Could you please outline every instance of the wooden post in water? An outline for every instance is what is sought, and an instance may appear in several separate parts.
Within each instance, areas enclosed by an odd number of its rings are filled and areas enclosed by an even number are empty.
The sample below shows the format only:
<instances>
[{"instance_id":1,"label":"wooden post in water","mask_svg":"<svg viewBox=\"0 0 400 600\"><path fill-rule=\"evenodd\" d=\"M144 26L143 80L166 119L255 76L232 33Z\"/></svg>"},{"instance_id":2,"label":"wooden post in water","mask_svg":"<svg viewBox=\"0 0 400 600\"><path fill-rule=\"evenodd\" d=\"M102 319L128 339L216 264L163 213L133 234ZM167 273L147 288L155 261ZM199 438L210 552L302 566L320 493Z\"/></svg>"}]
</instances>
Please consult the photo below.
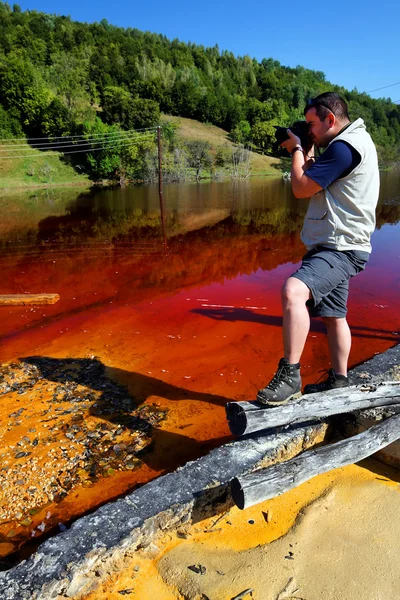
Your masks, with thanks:
<instances>
[{"instance_id":1,"label":"wooden post in water","mask_svg":"<svg viewBox=\"0 0 400 600\"><path fill-rule=\"evenodd\" d=\"M291 423L302 422L363 409L400 404L400 382L385 382L376 386L362 385L343 388L303 396L297 400L282 406L274 407L265 406L256 402L231 402L226 404L226 413L230 429L233 435L239 436L266 429L277 427Z\"/></svg>"},{"instance_id":2,"label":"wooden post in water","mask_svg":"<svg viewBox=\"0 0 400 600\"><path fill-rule=\"evenodd\" d=\"M159 174L158 178L159 184L159 196L160 206L161 220L163 240L164 252L167 252L167 244L165 227L164 206L163 200L162 179L162 157L161 134L161 128L159 125L157 128L158 160L158 170Z\"/></svg>"},{"instance_id":3,"label":"wooden post in water","mask_svg":"<svg viewBox=\"0 0 400 600\"><path fill-rule=\"evenodd\" d=\"M400 437L400 414L397 414L370 428L362 433L333 444L306 451L301 455L279 464L235 478L231 482L231 491L233 500L240 509L245 509L265 500L273 498L297 486L315 476L333 469L355 463L373 454L393 442Z\"/></svg>"}]
</instances>

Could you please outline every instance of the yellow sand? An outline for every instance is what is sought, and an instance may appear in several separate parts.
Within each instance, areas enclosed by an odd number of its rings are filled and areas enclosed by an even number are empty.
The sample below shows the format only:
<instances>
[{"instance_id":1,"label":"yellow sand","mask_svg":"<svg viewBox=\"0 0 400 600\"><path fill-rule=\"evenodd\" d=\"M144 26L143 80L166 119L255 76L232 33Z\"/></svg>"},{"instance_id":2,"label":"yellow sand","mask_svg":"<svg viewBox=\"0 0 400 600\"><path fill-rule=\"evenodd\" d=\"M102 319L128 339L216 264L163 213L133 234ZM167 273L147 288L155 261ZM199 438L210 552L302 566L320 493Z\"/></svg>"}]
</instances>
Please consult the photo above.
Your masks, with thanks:
<instances>
[{"instance_id":1,"label":"yellow sand","mask_svg":"<svg viewBox=\"0 0 400 600\"><path fill-rule=\"evenodd\" d=\"M120 570L92 594L86 596L87 600L111 600L123 597L146 600L230 600L247 589L253 590L243 600L395 600L400 599L400 555L399 551L400 529L400 496L399 473L372 459L318 477L279 497L243 511L233 508L225 515L206 520L178 533L165 534L147 548L139 550L121 566ZM205 566L205 574L195 573L188 566ZM122 595L123 589L131 592Z\"/></svg>"}]
</instances>

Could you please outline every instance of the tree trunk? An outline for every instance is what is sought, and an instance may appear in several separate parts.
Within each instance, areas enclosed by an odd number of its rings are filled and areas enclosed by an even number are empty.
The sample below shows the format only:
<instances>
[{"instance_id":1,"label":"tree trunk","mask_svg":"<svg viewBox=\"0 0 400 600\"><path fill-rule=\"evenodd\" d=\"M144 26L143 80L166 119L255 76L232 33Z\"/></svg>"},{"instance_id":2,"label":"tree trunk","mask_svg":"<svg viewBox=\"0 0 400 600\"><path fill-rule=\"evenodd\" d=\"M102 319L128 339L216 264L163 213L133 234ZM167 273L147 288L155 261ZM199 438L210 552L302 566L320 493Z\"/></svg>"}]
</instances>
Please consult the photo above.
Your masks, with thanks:
<instances>
[{"instance_id":1,"label":"tree trunk","mask_svg":"<svg viewBox=\"0 0 400 600\"><path fill-rule=\"evenodd\" d=\"M306 451L305 453L288 461L231 480L231 491L234 502L240 509L244 509L263 501L277 496L297 486L315 476L333 469L357 462L380 450L400 437L400 415L395 415L374 426L362 433L333 444Z\"/></svg>"},{"instance_id":2,"label":"tree trunk","mask_svg":"<svg viewBox=\"0 0 400 600\"><path fill-rule=\"evenodd\" d=\"M302 422L356 410L396 404L400 404L400 382L385 382L377 386L355 386L306 395L285 405L276 407L267 407L255 402L234 402L226 404L226 413L230 429L233 435L239 436L270 428L297 422Z\"/></svg>"}]
</instances>

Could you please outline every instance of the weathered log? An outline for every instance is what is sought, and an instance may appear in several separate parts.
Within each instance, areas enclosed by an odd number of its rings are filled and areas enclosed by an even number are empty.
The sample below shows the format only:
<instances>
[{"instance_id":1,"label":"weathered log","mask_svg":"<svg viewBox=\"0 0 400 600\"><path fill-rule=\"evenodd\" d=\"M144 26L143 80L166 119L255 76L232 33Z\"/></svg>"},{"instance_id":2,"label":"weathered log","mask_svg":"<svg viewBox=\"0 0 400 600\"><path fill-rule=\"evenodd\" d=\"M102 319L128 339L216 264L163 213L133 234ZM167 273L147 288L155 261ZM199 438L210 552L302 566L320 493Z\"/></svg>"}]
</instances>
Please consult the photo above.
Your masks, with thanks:
<instances>
[{"instance_id":1,"label":"weathered log","mask_svg":"<svg viewBox=\"0 0 400 600\"><path fill-rule=\"evenodd\" d=\"M231 402L226 404L226 413L230 429L233 435L239 436L256 432L261 430L298 422L302 422L361 409L390 405L400 403L400 382L384 382L377 386L352 386L303 396L297 400L278 407L268 407L255 402Z\"/></svg>"},{"instance_id":2,"label":"weathered log","mask_svg":"<svg viewBox=\"0 0 400 600\"><path fill-rule=\"evenodd\" d=\"M58 294L10 294L6 295L0 295L0 305L23 305L32 304L43 305L54 304L59 301L60 297Z\"/></svg>"},{"instance_id":3,"label":"weathered log","mask_svg":"<svg viewBox=\"0 0 400 600\"><path fill-rule=\"evenodd\" d=\"M231 491L233 500L240 509L244 509L263 501L280 495L315 476L333 469L357 462L380 450L400 437L400 415L395 415L374 426L362 433L333 444L306 451L301 455L282 463L239 477L234 478L231 482Z\"/></svg>"}]
</instances>

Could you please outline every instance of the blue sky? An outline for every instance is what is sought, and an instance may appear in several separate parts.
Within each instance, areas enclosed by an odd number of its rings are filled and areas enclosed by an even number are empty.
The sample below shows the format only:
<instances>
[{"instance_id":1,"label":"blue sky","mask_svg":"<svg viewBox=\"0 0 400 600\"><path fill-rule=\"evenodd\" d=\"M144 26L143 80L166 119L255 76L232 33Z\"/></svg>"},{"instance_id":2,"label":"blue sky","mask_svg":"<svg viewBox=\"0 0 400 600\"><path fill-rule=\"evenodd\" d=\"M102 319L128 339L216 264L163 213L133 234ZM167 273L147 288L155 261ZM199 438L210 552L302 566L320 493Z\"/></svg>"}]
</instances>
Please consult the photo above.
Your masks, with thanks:
<instances>
[{"instance_id":1,"label":"blue sky","mask_svg":"<svg viewBox=\"0 0 400 600\"><path fill-rule=\"evenodd\" d=\"M102 0L71 0L67 3L56 0L24 0L19 3L23 10L29 9L69 16L74 20L92 22L106 18L111 24L164 34L170 39L177 38L183 41L210 46L217 44L221 50L225 49L242 56L246 54L257 59L272 58L279 61L282 65L294 67L298 65L325 72L327 80L351 90L355 88L360 92L369 92L373 98L384 97L400 103L400 52L398 42L400 18L400 2L396 0L385 0L368 3L355 0L323 0L319 2L302 2L290 0L286 2L249 2L234 0L203 0L198 2L178 0L145 0L140 3L134 0L118 0L114 2ZM370 91L392 84L398 84L378 91Z\"/></svg>"}]
</instances>

